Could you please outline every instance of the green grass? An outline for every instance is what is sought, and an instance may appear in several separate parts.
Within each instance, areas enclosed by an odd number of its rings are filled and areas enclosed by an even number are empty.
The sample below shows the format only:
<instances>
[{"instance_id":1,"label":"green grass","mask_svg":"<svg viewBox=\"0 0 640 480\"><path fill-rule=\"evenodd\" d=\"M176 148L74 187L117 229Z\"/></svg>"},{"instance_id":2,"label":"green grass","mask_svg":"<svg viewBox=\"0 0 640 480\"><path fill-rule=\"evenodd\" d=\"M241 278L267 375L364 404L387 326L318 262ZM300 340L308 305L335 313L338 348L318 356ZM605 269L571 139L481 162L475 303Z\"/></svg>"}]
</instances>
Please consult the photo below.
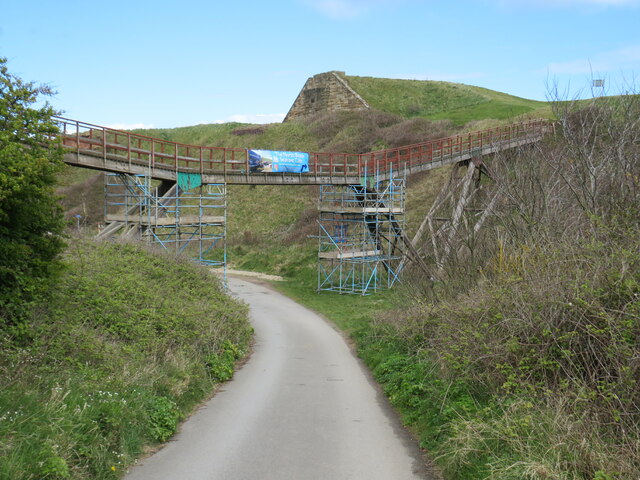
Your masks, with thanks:
<instances>
[{"instance_id":1,"label":"green grass","mask_svg":"<svg viewBox=\"0 0 640 480\"><path fill-rule=\"evenodd\" d=\"M368 77L347 76L345 78L351 87L363 97L372 108L406 117L422 117L434 120L445 119L453 121L457 125L462 125L472 121L491 119L505 120L540 111L541 116L548 117L548 103L517 97L483 88L447 82L391 79Z\"/></svg>"},{"instance_id":2,"label":"green grass","mask_svg":"<svg viewBox=\"0 0 640 480\"><path fill-rule=\"evenodd\" d=\"M300 123L277 123L265 125L258 125L234 123L227 123L223 124L207 124L169 129L153 129L135 130L135 132L144 135L185 144L235 148L245 148L313 151L317 149L317 144L313 136L305 125Z\"/></svg>"},{"instance_id":3,"label":"green grass","mask_svg":"<svg viewBox=\"0 0 640 480\"><path fill-rule=\"evenodd\" d=\"M287 235L305 210L310 208L314 208L316 200L312 190L306 186L293 186L259 185L255 186L231 185L228 189L228 220L227 233L229 238L232 242L251 243L258 240L264 241L275 235L281 237Z\"/></svg>"},{"instance_id":4,"label":"green grass","mask_svg":"<svg viewBox=\"0 0 640 480\"><path fill-rule=\"evenodd\" d=\"M205 269L146 252L131 245L93 242L74 238L65 258L65 270L46 302L34 306L28 328L17 335L0 334L0 479L114 479L146 451L147 447L167 440L175 431L178 422L211 393L217 384L232 376L235 361L246 351L251 335L246 308L224 294L217 280Z\"/></svg>"}]
</instances>

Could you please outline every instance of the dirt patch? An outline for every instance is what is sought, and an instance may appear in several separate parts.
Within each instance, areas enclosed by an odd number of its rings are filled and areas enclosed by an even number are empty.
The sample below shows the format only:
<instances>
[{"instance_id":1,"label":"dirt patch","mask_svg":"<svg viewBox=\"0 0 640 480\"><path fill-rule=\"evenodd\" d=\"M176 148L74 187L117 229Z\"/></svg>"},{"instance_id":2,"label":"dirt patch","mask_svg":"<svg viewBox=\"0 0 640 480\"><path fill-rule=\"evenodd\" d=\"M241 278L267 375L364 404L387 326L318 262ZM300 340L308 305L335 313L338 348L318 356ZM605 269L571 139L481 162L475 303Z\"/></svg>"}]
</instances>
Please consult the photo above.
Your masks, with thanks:
<instances>
[{"instance_id":1,"label":"dirt patch","mask_svg":"<svg viewBox=\"0 0 640 480\"><path fill-rule=\"evenodd\" d=\"M271 281L283 281L284 279L282 276L268 274L257 272L228 269L226 270L227 275L238 277L243 277ZM211 272L217 275L222 275L222 269L211 269Z\"/></svg>"}]
</instances>

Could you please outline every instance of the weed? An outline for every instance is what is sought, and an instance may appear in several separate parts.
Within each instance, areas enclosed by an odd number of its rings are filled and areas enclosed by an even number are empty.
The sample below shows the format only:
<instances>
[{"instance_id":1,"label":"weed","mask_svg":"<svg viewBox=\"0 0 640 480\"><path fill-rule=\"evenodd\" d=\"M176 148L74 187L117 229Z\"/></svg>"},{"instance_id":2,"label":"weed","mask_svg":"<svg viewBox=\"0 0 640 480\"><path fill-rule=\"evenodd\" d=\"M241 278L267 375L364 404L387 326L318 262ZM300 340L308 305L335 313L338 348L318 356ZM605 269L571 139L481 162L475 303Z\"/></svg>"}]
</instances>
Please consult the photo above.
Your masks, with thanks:
<instances>
[{"instance_id":1,"label":"weed","mask_svg":"<svg viewBox=\"0 0 640 480\"><path fill-rule=\"evenodd\" d=\"M164 396L153 398L150 404L148 413L152 434L154 439L160 442L165 442L175 433L179 418L180 413L175 402L169 398Z\"/></svg>"}]
</instances>

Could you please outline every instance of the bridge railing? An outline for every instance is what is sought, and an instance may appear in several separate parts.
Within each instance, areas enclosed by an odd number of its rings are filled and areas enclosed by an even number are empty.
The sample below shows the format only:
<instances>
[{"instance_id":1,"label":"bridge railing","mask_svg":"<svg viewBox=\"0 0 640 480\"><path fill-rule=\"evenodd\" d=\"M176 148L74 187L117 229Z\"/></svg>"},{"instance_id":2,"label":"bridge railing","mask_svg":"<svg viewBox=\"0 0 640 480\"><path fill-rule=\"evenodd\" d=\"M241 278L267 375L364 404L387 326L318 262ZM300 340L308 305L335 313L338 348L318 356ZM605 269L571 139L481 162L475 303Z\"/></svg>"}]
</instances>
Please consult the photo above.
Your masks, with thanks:
<instances>
[{"instance_id":1,"label":"bridge railing","mask_svg":"<svg viewBox=\"0 0 640 480\"><path fill-rule=\"evenodd\" d=\"M204 173L205 171L228 172L242 172L248 169L248 154L246 149L238 148L197 146L179 143L64 118L56 117L60 129L62 144L67 150L115 161L158 169L188 171Z\"/></svg>"},{"instance_id":2,"label":"bridge railing","mask_svg":"<svg viewBox=\"0 0 640 480\"><path fill-rule=\"evenodd\" d=\"M62 145L70 151L124 164L142 166L154 169L199 173L246 174L250 172L248 149L242 148L212 147L183 144L61 117L56 117L60 130ZM511 146L520 141L541 136L549 130L550 124L545 121L532 121L444 138L421 143L360 154L310 152L309 157L309 175L328 177L355 177L379 171L410 169L431 163L446 162L466 155L475 156L497 149Z\"/></svg>"},{"instance_id":3,"label":"bridge railing","mask_svg":"<svg viewBox=\"0 0 640 480\"><path fill-rule=\"evenodd\" d=\"M466 155L471 157L514 146L519 142L538 138L552 129L550 123L542 120L536 120L511 125L498 127L481 131L476 131L421 143L371 152L361 155L361 163L369 172L378 171L387 171L391 167L395 170L410 169L432 163L441 163Z\"/></svg>"}]
</instances>

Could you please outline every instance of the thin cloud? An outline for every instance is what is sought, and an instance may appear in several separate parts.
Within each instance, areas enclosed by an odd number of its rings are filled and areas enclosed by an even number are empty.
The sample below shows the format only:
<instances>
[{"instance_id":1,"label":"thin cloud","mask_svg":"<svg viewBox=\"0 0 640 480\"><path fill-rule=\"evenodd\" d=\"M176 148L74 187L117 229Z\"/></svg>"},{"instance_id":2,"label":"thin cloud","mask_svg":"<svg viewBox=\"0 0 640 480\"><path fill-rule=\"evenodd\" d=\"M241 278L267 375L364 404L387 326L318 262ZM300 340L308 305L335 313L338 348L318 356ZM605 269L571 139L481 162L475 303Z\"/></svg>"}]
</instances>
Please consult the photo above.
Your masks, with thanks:
<instances>
[{"instance_id":1,"label":"thin cloud","mask_svg":"<svg viewBox=\"0 0 640 480\"><path fill-rule=\"evenodd\" d=\"M119 123L114 124L109 124L105 127L118 130L125 130L146 129L151 129L155 128L153 124L135 123L129 124Z\"/></svg>"},{"instance_id":2,"label":"thin cloud","mask_svg":"<svg viewBox=\"0 0 640 480\"><path fill-rule=\"evenodd\" d=\"M394 7L411 0L300 0L305 4L316 10L320 13L334 20L350 20L361 16L375 9L389 7ZM412 0L415 1L424 1L422 0Z\"/></svg>"},{"instance_id":3,"label":"thin cloud","mask_svg":"<svg viewBox=\"0 0 640 480\"><path fill-rule=\"evenodd\" d=\"M554 7L590 6L595 7L623 7L636 6L640 5L640 0L499 0L499 3L504 6L515 6L522 5L531 6Z\"/></svg>"},{"instance_id":4,"label":"thin cloud","mask_svg":"<svg viewBox=\"0 0 640 480\"><path fill-rule=\"evenodd\" d=\"M257 124L278 123L283 121L286 115L285 113L277 113L273 114L236 114L231 116L224 120L218 120L214 123L226 123L231 122L244 123Z\"/></svg>"},{"instance_id":5,"label":"thin cloud","mask_svg":"<svg viewBox=\"0 0 640 480\"><path fill-rule=\"evenodd\" d=\"M546 70L551 74L568 74L572 75L581 74L601 73L619 70L640 69L640 45L634 45L608 52L595 54L593 58L573 60L568 62L552 63L548 65Z\"/></svg>"}]
</instances>

